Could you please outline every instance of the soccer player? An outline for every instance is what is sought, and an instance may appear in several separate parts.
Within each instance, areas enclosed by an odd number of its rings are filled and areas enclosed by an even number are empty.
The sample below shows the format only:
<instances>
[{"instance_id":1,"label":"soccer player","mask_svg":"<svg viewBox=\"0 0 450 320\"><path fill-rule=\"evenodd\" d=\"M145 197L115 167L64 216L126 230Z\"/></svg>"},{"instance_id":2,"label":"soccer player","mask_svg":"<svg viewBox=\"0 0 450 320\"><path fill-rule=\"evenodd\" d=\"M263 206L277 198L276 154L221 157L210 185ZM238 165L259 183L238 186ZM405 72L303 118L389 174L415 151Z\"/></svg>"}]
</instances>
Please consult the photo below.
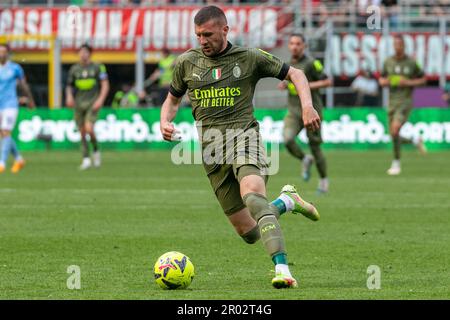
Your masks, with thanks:
<instances>
[{"instance_id":1,"label":"soccer player","mask_svg":"<svg viewBox=\"0 0 450 320\"><path fill-rule=\"evenodd\" d=\"M288 112L284 120L283 135L284 143L289 153L302 162L302 176L305 181L309 181L311 174L311 166L315 162L320 177L318 188L319 193L328 193L329 183L327 176L326 160L320 147L322 140L320 130L314 131L308 130L307 135L310 148L313 156L305 154L297 143L295 139L304 127L302 119L302 108L301 101L299 109L299 97L295 85L290 81L281 81L278 87L279 89L288 91ZM323 66L320 61L306 55L304 52L307 47L303 34L292 34L289 39L288 48L291 54L291 58L290 65L303 71L309 82L314 107L317 111L322 120L322 111L323 105L319 90L321 88L331 86L332 82L323 72Z\"/></svg>"},{"instance_id":2,"label":"soccer player","mask_svg":"<svg viewBox=\"0 0 450 320\"><path fill-rule=\"evenodd\" d=\"M158 87L159 93L158 106L162 104L166 97L168 93L172 79L173 69L174 64L176 57L167 47L162 49L162 59L158 63L158 65L156 69L144 83L145 88L150 86L158 80ZM141 93L141 97L145 97L145 92Z\"/></svg>"},{"instance_id":3,"label":"soccer player","mask_svg":"<svg viewBox=\"0 0 450 320\"><path fill-rule=\"evenodd\" d=\"M424 145L423 140L419 137L414 140L405 138L400 135L401 128L406 122L412 109L412 92L414 87L423 85L427 82L423 72L415 60L405 54L405 45L403 37L397 34L394 38L394 46L395 54L387 59L384 64L379 82L380 86L389 87L389 95L388 118L389 130L393 144L394 158L390 168L386 171L390 175L398 175L401 173L400 156L401 143L412 143L418 148L421 153L426 153L426 149Z\"/></svg>"},{"instance_id":4,"label":"soccer player","mask_svg":"<svg viewBox=\"0 0 450 320\"><path fill-rule=\"evenodd\" d=\"M4 172L6 168L6 163L10 152L15 160L10 172L17 173L25 166L25 161L19 152L15 140L11 137L11 133L14 128L17 119L19 108L17 93L17 84L28 98L28 105L31 109L35 107L35 103L24 75L24 72L20 65L9 60L10 50L8 44L0 44L0 134L1 138L0 161L0 174Z\"/></svg>"},{"instance_id":5,"label":"soccer player","mask_svg":"<svg viewBox=\"0 0 450 320\"><path fill-rule=\"evenodd\" d=\"M75 121L81 136L82 154L83 158L80 166L80 170L86 170L93 165L98 168L101 164L101 156L99 151L97 139L94 130L94 126L99 110L103 105L109 91L109 83L105 65L91 62L92 49L89 45L85 44L80 47L79 52L80 62L72 66L69 71L66 90L66 105L71 108L74 107L74 113ZM89 135L93 150L93 161L91 161L87 139L87 135Z\"/></svg>"},{"instance_id":6,"label":"soccer player","mask_svg":"<svg viewBox=\"0 0 450 320\"><path fill-rule=\"evenodd\" d=\"M216 196L224 212L239 235L248 243L253 244L261 238L263 244L275 265L275 276L272 281L272 285L277 288L297 287L297 282L291 274L288 265L283 235L277 219L286 212L304 215L312 220L319 220L319 214L315 207L301 199L294 186L288 185L284 186L279 197L271 203L266 199L266 157L259 132L259 126L253 114L252 100L256 84L261 77L276 77L281 80L288 79L294 83L302 102L302 117L306 127L310 130L318 130L320 126L320 117L313 107L311 95L306 77L302 71L289 66L276 57L259 49L237 47L226 40L229 29L224 12L216 6L205 6L194 17L195 31L200 47L189 50L178 57L173 74L173 79L168 96L163 104L161 112L160 128L165 141L175 141L179 134L172 123L178 110L183 95L187 92L192 104L193 112L199 131L199 137L202 146L204 167ZM215 156L221 153L225 148L227 153L225 161L216 161ZM217 138L221 134L226 135L225 140ZM258 145L252 145L256 139Z\"/></svg>"}]
</instances>

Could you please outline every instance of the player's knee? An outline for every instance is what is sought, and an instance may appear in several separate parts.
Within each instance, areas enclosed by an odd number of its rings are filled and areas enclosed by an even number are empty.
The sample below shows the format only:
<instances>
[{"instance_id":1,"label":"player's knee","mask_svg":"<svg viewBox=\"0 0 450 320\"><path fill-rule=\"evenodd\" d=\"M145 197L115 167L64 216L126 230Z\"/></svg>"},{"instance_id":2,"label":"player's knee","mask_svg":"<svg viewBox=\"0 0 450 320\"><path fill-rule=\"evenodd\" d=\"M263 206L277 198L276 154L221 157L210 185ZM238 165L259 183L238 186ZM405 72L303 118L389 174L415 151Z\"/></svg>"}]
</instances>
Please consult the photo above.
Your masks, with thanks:
<instances>
[{"instance_id":1,"label":"player's knee","mask_svg":"<svg viewBox=\"0 0 450 320\"><path fill-rule=\"evenodd\" d=\"M398 137L399 135L399 131L401 131L397 128L392 128L390 131L390 135L394 138Z\"/></svg>"},{"instance_id":2,"label":"player's knee","mask_svg":"<svg viewBox=\"0 0 450 320\"><path fill-rule=\"evenodd\" d=\"M317 141L311 140L309 143L310 148L312 153L315 155L320 155L322 153L321 146L320 148L321 143Z\"/></svg>"},{"instance_id":3,"label":"player's knee","mask_svg":"<svg viewBox=\"0 0 450 320\"><path fill-rule=\"evenodd\" d=\"M393 122L391 126L390 127L390 132L391 136L396 137L399 135L401 127L401 124L397 122Z\"/></svg>"},{"instance_id":4,"label":"player's knee","mask_svg":"<svg viewBox=\"0 0 450 320\"><path fill-rule=\"evenodd\" d=\"M321 150L320 146L322 142L323 141L314 139L309 139L309 144L310 148L314 153L314 151L318 152L322 151Z\"/></svg>"},{"instance_id":5,"label":"player's knee","mask_svg":"<svg viewBox=\"0 0 450 320\"><path fill-rule=\"evenodd\" d=\"M288 152L289 151L290 153L294 153L296 149L296 144L295 140L292 140L284 142L285 145Z\"/></svg>"},{"instance_id":6,"label":"player's knee","mask_svg":"<svg viewBox=\"0 0 450 320\"><path fill-rule=\"evenodd\" d=\"M81 135L85 135L86 133L86 131L85 126L79 126L78 129Z\"/></svg>"},{"instance_id":7,"label":"player's knee","mask_svg":"<svg viewBox=\"0 0 450 320\"><path fill-rule=\"evenodd\" d=\"M257 193L262 194L265 192L265 178L262 176L263 172L257 166L251 165L247 165L240 168L236 174L240 185L241 194L253 193Z\"/></svg>"},{"instance_id":8,"label":"player's knee","mask_svg":"<svg viewBox=\"0 0 450 320\"><path fill-rule=\"evenodd\" d=\"M250 193L258 193L259 189L260 191L260 186L259 184L254 182L255 181L248 181L244 180L240 185L241 190L246 190L243 192Z\"/></svg>"},{"instance_id":9,"label":"player's knee","mask_svg":"<svg viewBox=\"0 0 450 320\"><path fill-rule=\"evenodd\" d=\"M295 136L291 134L284 134L283 137L283 141L286 146L289 147L294 144L296 143L295 138Z\"/></svg>"},{"instance_id":10,"label":"player's knee","mask_svg":"<svg viewBox=\"0 0 450 320\"><path fill-rule=\"evenodd\" d=\"M85 125L84 129L86 133L90 135L93 134L93 126L90 124L85 124Z\"/></svg>"}]
</instances>

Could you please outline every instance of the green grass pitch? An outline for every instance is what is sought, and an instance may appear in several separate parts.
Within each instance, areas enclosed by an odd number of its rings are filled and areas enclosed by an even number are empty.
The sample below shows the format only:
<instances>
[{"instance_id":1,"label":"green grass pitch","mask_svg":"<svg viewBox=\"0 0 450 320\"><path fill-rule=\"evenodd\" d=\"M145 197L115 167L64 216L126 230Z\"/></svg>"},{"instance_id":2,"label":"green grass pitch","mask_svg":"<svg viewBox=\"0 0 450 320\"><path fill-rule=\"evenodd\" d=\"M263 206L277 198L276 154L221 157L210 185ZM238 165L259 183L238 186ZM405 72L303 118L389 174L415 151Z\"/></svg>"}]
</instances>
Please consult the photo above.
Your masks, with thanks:
<instances>
[{"instance_id":1,"label":"green grass pitch","mask_svg":"<svg viewBox=\"0 0 450 320\"><path fill-rule=\"evenodd\" d=\"M169 151L153 152L103 152L103 168L82 172L77 170L80 158L78 152L42 152L24 153L29 165L17 176L7 172L0 176L0 299L449 299L450 293L450 155L445 152L433 152L424 157L413 151L404 151L402 176L390 177L385 174L391 155L388 151L355 152L347 151L327 151L331 185L330 193L325 196L316 196L317 173L308 184L300 180L300 166L296 160L282 152L280 173L269 180L268 197L273 200L284 183L295 183L305 199L315 203L321 214L321 221L314 223L301 216L283 215L280 222L284 232L292 272L299 282L299 288L294 290L276 290L271 287L272 263L260 243L248 245L237 236L218 205L201 166L176 166L171 163ZM153 280L153 264L160 254L174 250L180 251L191 257L196 269L196 277L188 290L166 291L159 289ZM81 290L69 290L66 286L69 265L78 265L81 269ZM367 269L372 264L381 268L381 290L367 289Z\"/></svg>"}]
</instances>

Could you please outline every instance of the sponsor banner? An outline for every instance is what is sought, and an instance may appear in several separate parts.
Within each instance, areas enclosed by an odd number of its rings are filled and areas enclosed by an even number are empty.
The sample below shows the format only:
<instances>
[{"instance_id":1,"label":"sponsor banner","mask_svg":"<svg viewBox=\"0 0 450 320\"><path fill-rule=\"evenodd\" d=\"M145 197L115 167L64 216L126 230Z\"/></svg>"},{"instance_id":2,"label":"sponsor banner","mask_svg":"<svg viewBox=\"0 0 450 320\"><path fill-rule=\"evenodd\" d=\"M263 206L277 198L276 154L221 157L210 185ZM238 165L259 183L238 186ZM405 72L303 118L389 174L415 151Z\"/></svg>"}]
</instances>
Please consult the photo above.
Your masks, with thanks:
<instances>
[{"instance_id":1,"label":"sponsor banner","mask_svg":"<svg viewBox=\"0 0 450 320\"><path fill-rule=\"evenodd\" d=\"M331 60L331 66L332 74L336 76L347 77L352 77L357 76L361 69L367 69L373 72L380 71L386 58L394 54L393 41L393 36L383 37L380 33L358 33L354 34L335 34L332 39ZM444 70L446 75L450 77L450 51L448 47L450 43L450 35L446 35L443 44L436 28L436 33L400 33L404 36L406 53L414 57L423 69L427 77L435 79L439 77L441 70Z\"/></svg>"},{"instance_id":2,"label":"sponsor banner","mask_svg":"<svg viewBox=\"0 0 450 320\"><path fill-rule=\"evenodd\" d=\"M71 6L64 8L0 8L0 35L39 35L44 36L55 35L60 38L64 49L73 49L86 42L90 42L96 50L134 50L136 37L142 37L145 50L156 50L166 47L175 50L184 50L197 46L193 20L200 7L187 6L167 7L135 8L79 8L75 6ZM291 21L291 15L282 12L280 7L262 6L231 6L223 7L230 25L229 40L234 43L254 47L273 48L281 44L278 40L279 31ZM49 44L43 40L12 41L12 48L29 50L47 48Z\"/></svg>"},{"instance_id":3,"label":"sponsor banner","mask_svg":"<svg viewBox=\"0 0 450 320\"><path fill-rule=\"evenodd\" d=\"M322 134L325 148L368 149L390 148L390 141L386 126L386 111L379 108L344 108L324 110L324 119L322 127ZM153 149L170 148L176 144L163 141L159 128L159 109L134 110L130 109L118 110L102 109L95 125L96 136L104 149ZM31 110L21 109L14 134L22 150L69 149L79 148L80 137L73 119L73 111L69 109L52 110L44 109ZM411 138L422 137L430 149L450 149L450 109L440 109L429 108L413 110L409 121L402 129L402 135ZM282 143L282 134L283 120L286 110L277 110L257 109L255 114L260 124L260 131L265 143ZM174 122L181 133L183 142L197 146L197 131L193 121L190 108L183 108L179 112ZM307 143L306 133L304 129L298 136L299 142Z\"/></svg>"}]
</instances>

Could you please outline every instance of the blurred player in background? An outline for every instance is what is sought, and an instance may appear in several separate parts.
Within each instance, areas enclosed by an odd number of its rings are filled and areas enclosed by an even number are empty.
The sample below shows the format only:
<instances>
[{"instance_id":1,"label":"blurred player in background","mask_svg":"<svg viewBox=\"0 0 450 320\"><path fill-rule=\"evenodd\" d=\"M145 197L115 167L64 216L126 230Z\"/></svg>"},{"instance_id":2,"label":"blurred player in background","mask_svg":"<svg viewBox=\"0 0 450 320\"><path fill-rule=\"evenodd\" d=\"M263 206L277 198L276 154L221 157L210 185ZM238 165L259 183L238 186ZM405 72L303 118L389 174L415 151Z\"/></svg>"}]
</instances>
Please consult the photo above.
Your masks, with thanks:
<instances>
[{"instance_id":1,"label":"blurred player in background","mask_svg":"<svg viewBox=\"0 0 450 320\"><path fill-rule=\"evenodd\" d=\"M98 168L101 164L101 157L97 141L94 130L94 125L100 109L103 105L109 91L109 83L105 65L91 62L92 49L89 45L85 44L80 47L79 52L80 62L72 66L69 71L66 92L66 105L71 108L74 107L74 111L75 121L81 136L82 152L83 159L79 170L85 170L89 168L93 165ZM87 135L89 135L93 150L93 159L91 160L87 139Z\"/></svg>"},{"instance_id":2,"label":"blurred player in background","mask_svg":"<svg viewBox=\"0 0 450 320\"><path fill-rule=\"evenodd\" d=\"M176 57L168 48L162 48L162 59L158 63L158 65L156 69L144 83L145 88L149 87L158 81L158 84L159 98L157 102L158 106L162 105L169 91L170 85L172 81L173 71L175 61ZM146 92L142 92L140 95L141 98L145 97Z\"/></svg>"},{"instance_id":3,"label":"blurred player in background","mask_svg":"<svg viewBox=\"0 0 450 320\"><path fill-rule=\"evenodd\" d=\"M300 213L313 220L320 219L317 210L310 204L302 200L293 186L287 185L282 188L281 195L271 203L266 199L266 184L268 176L264 169L267 164L266 156L259 132L259 125L253 114L252 100L255 87L259 79L266 77L276 77L281 80L290 79L298 90L303 107L303 121L308 129L317 131L320 127L320 117L314 108L307 80L303 72L284 63L274 56L259 49L237 47L226 40L229 29L224 12L216 6L208 6L202 8L194 17L195 31L201 48L189 50L180 56L175 66L171 88L161 110L161 131L165 140L172 141L176 138L177 133L172 122L179 108L183 96L187 91L192 104L194 118L201 131L199 137L202 146L204 167L219 203L238 234L248 243L254 243L261 239L275 266L275 275L271 284L276 288L285 288L296 287L297 283L291 274L288 266L283 234L277 219L286 212ZM205 153L207 149L223 150L226 145L227 156L231 150L231 159L227 158L225 162L213 161L205 161ZM213 132L227 134L225 141L221 139L212 141L206 137ZM248 146L249 141L257 141L255 148Z\"/></svg>"},{"instance_id":4,"label":"blurred player in background","mask_svg":"<svg viewBox=\"0 0 450 320\"><path fill-rule=\"evenodd\" d=\"M4 172L9 154L12 154L15 160L11 170L14 174L18 172L24 167L25 162L19 152L15 140L11 137L11 133L16 123L19 109L19 102L17 94L17 85L27 97L28 107L35 108L35 103L25 77L23 69L20 65L9 60L9 56L10 50L8 44L0 44L0 126L1 146L0 153L0 173Z\"/></svg>"},{"instance_id":5,"label":"blurred player in background","mask_svg":"<svg viewBox=\"0 0 450 320\"><path fill-rule=\"evenodd\" d=\"M284 142L289 153L302 162L302 176L305 181L309 181L311 174L311 166L315 162L320 177L317 191L323 193L328 192L329 186L327 175L326 159L320 147L322 141L320 129L316 131L307 130L307 135L312 154L313 156L305 154L295 140L299 133L304 127L302 116L302 104L299 98L295 85L289 81L282 81L277 88L288 91L288 112L284 120L283 135ZM317 111L321 119L323 106L322 99L318 90L332 85L332 81L323 72L323 66L320 61L306 55L304 50L308 47L302 34L292 34L289 39L288 48L291 54L290 65L303 71L309 82L314 107Z\"/></svg>"},{"instance_id":6,"label":"blurred player in background","mask_svg":"<svg viewBox=\"0 0 450 320\"><path fill-rule=\"evenodd\" d=\"M421 138L409 139L405 138L400 135L401 128L407 121L413 106L412 99L413 88L426 84L426 79L422 70L414 59L406 55L404 39L401 35L394 36L394 46L395 54L387 59L384 63L379 83L383 87L389 87L389 94L388 117L389 130L393 144L394 158L390 168L386 171L390 175L397 175L401 173L400 156L401 143L412 143L418 148L421 153L426 153L426 149Z\"/></svg>"}]
</instances>

